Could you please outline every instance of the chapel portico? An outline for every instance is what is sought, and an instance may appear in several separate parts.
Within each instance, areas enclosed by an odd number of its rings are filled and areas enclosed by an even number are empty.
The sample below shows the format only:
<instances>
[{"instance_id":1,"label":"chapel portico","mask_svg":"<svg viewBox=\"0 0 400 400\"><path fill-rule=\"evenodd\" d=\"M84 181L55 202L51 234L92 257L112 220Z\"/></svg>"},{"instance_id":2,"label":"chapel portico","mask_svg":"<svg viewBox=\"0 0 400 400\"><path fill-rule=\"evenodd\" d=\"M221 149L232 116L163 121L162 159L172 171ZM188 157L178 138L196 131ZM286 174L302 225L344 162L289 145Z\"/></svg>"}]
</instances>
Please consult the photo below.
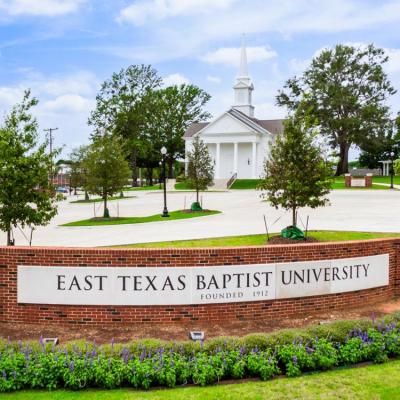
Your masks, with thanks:
<instances>
[{"instance_id":1,"label":"chapel portico","mask_svg":"<svg viewBox=\"0 0 400 400\"><path fill-rule=\"evenodd\" d=\"M265 160L268 156L271 144L275 141L276 136L282 132L283 120L260 120L254 117L254 107L252 103L252 93L254 87L248 74L246 50L243 44L241 52L240 70L234 86L234 105L227 111L209 123L195 123L189 126L185 133L185 153L190 151L193 138L198 135L207 146L211 157L214 161L214 179L230 179L234 177L241 179L258 179L262 173Z\"/></svg>"}]
</instances>

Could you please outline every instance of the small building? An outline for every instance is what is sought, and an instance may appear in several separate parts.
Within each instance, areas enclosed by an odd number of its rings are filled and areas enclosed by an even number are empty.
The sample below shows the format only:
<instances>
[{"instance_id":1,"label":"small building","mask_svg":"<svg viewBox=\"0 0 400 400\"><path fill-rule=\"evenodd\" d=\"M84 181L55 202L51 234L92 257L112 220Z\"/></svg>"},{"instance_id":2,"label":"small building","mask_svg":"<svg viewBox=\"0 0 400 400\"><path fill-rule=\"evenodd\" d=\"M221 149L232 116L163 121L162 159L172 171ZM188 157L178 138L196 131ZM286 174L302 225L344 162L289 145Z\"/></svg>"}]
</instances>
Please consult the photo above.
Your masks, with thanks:
<instances>
[{"instance_id":1,"label":"small building","mask_svg":"<svg viewBox=\"0 0 400 400\"><path fill-rule=\"evenodd\" d=\"M238 179L256 179L262 175L264 162L268 156L269 150L276 137L283 131L283 119L257 119L254 115L254 107L252 103L252 94L254 87L248 73L246 49L243 43L241 51L240 70L233 87L234 93L234 102L231 108L210 122L206 123L194 123L188 127L184 135L185 143L185 154L190 151L193 138L198 135L206 143L211 156L214 161L214 179L230 179L235 173ZM187 167L187 157L185 157L185 164Z\"/></svg>"}]
</instances>

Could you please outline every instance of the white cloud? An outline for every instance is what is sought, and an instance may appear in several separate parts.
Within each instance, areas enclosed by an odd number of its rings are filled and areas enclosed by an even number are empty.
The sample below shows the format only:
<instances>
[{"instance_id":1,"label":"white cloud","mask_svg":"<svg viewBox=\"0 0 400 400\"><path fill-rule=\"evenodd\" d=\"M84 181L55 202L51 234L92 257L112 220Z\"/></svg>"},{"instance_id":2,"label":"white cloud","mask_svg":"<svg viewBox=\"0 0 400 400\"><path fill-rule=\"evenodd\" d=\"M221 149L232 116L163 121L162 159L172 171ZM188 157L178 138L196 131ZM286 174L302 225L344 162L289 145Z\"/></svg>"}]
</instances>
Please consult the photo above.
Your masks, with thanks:
<instances>
[{"instance_id":1,"label":"white cloud","mask_svg":"<svg viewBox=\"0 0 400 400\"><path fill-rule=\"evenodd\" d=\"M238 66L240 62L240 56L241 48L231 48L223 47L225 48L220 48L213 52L210 52L205 55L201 57L201 60L211 64L223 64L233 66ZM268 47L264 46L260 46L256 47L247 47L247 58L249 63L254 62L258 62L268 60L277 57L277 53L273 50Z\"/></svg>"},{"instance_id":2,"label":"white cloud","mask_svg":"<svg viewBox=\"0 0 400 400\"><path fill-rule=\"evenodd\" d=\"M185 57L196 57L209 51L211 43L218 41L230 42L237 39L238 44L243 32L250 36L258 36L272 32L276 32L287 38L292 38L296 34L331 34L382 28L394 31L400 21L400 1L396 0L369 1L367 6L359 0L338 0L332 1L310 0L254 0L250 1L186 0L138 0L122 10L118 20L140 25L146 37L146 45L123 45L98 48L94 50L116 55L138 62L158 62Z\"/></svg>"},{"instance_id":3,"label":"white cloud","mask_svg":"<svg viewBox=\"0 0 400 400\"><path fill-rule=\"evenodd\" d=\"M0 12L2 11L11 16L27 15L38 16L57 16L76 12L84 0L0 0Z\"/></svg>"},{"instance_id":4,"label":"white cloud","mask_svg":"<svg viewBox=\"0 0 400 400\"><path fill-rule=\"evenodd\" d=\"M160 20L171 17L204 14L219 9L226 9L236 0L152 0L139 0L121 10L118 19L121 22L129 22L138 25L143 25L149 20Z\"/></svg>"},{"instance_id":5,"label":"white cloud","mask_svg":"<svg viewBox=\"0 0 400 400\"><path fill-rule=\"evenodd\" d=\"M221 79L219 77L213 76L208 75L206 79L208 79L206 80L213 83L217 83L217 84L221 83Z\"/></svg>"},{"instance_id":6,"label":"white cloud","mask_svg":"<svg viewBox=\"0 0 400 400\"><path fill-rule=\"evenodd\" d=\"M165 87L177 85L187 84L189 83L189 79L183 75L179 73L173 73L175 74L171 74L163 78L163 82Z\"/></svg>"},{"instance_id":7,"label":"white cloud","mask_svg":"<svg viewBox=\"0 0 400 400\"><path fill-rule=\"evenodd\" d=\"M78 71L69 75L45 76L29 68L24 71L23 77L17 85L9 86L0 86L0 125L3 115L7 113L14 104L21 101L24 90L30 88L33 96L39 99L39 105L32 110L37 119L40 127L39 131L43 135L42 128L58 127L56 138L56 145L60 146L66 143L67 145L63 152L65 156L70 152L72 143L82 144L87 142L90 132L87 122L90 112L95 107L95 97L99 87L99 82L93 73L86 71Z\"/></svg>"},{"instance_id":8,"label":"white cloud","mask_svg":"<svg viewBox=\"0 0 400 400\"><path fill-rule=\"evenodd\" d=\"M66 112L83 113L88 113L94 108L95 104L95 99L89 99L77 94L66 94L57 97L52 100L46 101L42 106L44 110L49 110L55 112L60 111L64 113Z\"/></svg>"}]
</instances>

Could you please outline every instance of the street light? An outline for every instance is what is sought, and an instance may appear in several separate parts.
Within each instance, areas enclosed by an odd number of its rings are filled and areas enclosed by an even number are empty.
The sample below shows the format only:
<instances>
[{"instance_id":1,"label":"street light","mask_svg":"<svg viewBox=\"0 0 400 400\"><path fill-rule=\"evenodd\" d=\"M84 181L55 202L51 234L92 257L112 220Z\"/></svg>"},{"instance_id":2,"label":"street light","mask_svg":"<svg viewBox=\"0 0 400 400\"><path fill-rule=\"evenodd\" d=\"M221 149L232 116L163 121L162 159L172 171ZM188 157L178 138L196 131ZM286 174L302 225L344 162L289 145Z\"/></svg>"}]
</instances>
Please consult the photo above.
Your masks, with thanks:
<instances>
[{"instance_id":1,"label":"street light","mask_svg":"<svg viewBox=\"0 0 400 400\"><path fill-rule=\"evenodd\" d=\"M164 196L164 208L163 210L162 217L169 217L167 206L166 187L166 159L167 151L166 147L163 146L161 149L162 161L163 170Z\"/></svg>"},{"instance_id":2,"label":"street light","mask_svg":"<svg viewBox=\"0 0 400 400\"><path fill-rule=\"evenodd\" d=\"M392 189L394 188L393 184L394 172L394 157L395 153L392 151L390 152L391 166L390 172L391 180L391 184L390 188Z\"/></svg>"}]
</instances>

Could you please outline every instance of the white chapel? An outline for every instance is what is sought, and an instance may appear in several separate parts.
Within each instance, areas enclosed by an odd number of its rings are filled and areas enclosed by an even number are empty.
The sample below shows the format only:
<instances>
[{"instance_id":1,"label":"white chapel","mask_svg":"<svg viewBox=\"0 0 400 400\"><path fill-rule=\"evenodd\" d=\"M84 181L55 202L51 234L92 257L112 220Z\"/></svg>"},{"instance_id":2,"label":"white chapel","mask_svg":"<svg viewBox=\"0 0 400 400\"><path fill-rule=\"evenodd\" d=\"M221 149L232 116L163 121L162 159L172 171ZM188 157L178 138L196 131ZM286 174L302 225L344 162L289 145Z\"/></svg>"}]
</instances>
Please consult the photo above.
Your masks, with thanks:
<instances>
[{"instance_id":1,"label":"white chapel","mask_svg":"<svg viewBox=\"0 0 400 400\"><path fill-rule=\"evenodd\" d=\"M252 103L252 94L254 87L248 73L246 49L242 43L239 74L233 87L234 93L234 102L231 108L210 122L194 123L189 126L184 135L186 154L191 148L191 142L195 136L199 135L208 148L211 156L214 161L214 179L231 179L235 174L238 179L256 179L262 175L264 162L267 157L270 146L274 141L277 135L283 131L283 120L261 120L254 117L254 107Z\"/></svg>"}]
</instances>

